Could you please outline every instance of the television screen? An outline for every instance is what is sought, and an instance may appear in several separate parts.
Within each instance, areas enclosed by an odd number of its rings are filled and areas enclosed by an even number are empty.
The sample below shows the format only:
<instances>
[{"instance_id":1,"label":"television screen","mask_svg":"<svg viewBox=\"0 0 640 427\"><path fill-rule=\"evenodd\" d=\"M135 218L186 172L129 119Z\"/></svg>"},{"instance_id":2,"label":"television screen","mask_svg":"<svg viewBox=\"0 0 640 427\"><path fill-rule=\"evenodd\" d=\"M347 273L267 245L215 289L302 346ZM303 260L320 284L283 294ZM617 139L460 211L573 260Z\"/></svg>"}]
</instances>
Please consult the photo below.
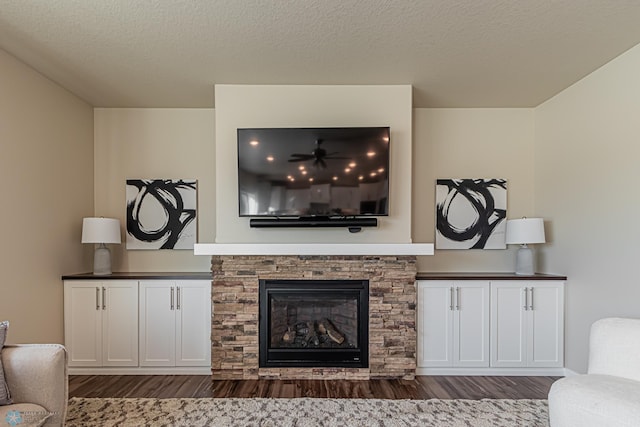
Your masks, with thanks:
<instances>
[{"instance_id":1,"label":"television screen","mask_svg":"<svg viewBox=\"0 0 640 427\"><path fill-rule=\"evenodd\" d=\"M389 179L389 127L351 127L347 128L273 128L237 129L238 153L239 215L245 217L342 217L368 215L388 215Z\"/></svg>"}]
</instances>

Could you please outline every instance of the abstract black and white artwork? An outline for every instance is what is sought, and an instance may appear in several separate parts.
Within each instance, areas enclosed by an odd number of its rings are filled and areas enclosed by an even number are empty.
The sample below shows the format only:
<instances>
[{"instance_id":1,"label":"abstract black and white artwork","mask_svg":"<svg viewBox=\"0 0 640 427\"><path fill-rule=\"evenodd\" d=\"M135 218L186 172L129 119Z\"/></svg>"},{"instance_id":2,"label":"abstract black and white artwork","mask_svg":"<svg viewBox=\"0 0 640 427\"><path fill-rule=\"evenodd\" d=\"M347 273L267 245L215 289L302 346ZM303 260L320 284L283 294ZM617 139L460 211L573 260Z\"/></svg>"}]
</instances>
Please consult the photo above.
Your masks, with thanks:
<instances>
[{"instance_id":1,"label":"abstract black and white artwork","mask_svg":"<svg viewBox=\"0 0 640 427\"><path fill-rule=\"evenodd\" d=\"M435 245L436 249L506 249L505 239L507 196L507 190L506 179L438 179L436 185L436 234Z\"/></svg>"},{"instance_id":2,"label":"abstract black and white artwork","mask_svg":"<svg viewBox=\"0 0 640 427\"><path fill-rule=\"evenodd\" d=\"M192 250L196 240L196 220L197 186L196 180L144 179L127 179L126 184L126 218L127 226L126 249L185 249Z\"/></svg>"}]
</instances>

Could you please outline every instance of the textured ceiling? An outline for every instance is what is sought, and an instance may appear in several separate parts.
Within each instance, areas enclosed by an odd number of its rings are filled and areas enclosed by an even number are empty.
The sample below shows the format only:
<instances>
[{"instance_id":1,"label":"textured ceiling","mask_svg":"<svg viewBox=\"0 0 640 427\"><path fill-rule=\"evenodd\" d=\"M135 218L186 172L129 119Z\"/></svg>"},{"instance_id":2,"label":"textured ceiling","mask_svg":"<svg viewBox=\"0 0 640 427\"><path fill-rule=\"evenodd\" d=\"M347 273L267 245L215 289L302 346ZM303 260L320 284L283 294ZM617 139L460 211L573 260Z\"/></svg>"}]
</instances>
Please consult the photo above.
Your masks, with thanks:
<instances>
[{"instance_id":1,"label":"textured ceiling","mask_svg":"<svg viewBox=\"0 0 640 427\"><path fill-rule=\"evenodd\" d=\"M534 107L640 42L640 0L185 0L0 0L0 47L95 106L104 107L213 107L213 84L413 84L415 107Z\"/></svg>"}]
</instances>

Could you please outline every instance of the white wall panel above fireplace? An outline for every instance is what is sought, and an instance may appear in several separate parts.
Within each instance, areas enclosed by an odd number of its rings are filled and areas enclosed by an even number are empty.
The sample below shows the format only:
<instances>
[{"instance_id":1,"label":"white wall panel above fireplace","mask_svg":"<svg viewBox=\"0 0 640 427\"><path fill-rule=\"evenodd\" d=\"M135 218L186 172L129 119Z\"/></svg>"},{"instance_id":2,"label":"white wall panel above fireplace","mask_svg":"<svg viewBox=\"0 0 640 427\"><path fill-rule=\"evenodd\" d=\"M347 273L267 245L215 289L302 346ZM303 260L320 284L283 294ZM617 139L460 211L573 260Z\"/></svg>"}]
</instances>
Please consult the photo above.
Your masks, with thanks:
<instances>
[{"instance_id":1,"label":"white wall panel above fireplace","mask_svg":"<svg viewBox=\"0 0 640 427\"><path fill-rule=\"evenodd\" d=\"M345 241L357 243L411 243L412 145L412 85L215 85L215 115L216 229L215 242L220 243L291 243L312 241L326 243ZM238 184L237 133L239 128L318 127L365 127L369 126L389 126L391 130L390 140L389 191L389 215L380 217L378 227L345 237L344 229L315 228L293 229L289 228L259 229L249 227L249 218L238 216Z\"/></svg>"},{"instance_id":2,"label":"white wall panel above fireplace","mask_svg":"<svg viewBox=\"0 0 640 427\"><path fill-rule=\"evenodd\" d=\"M398 244L384 243L377 244L369 243L340 244L300 243L269 244L253 243L228 244L218 243L204 243L194 245L194 255L201 255L311 255L385 255L389 256L412 255L433 255L434 251L433 244L429 243Z\"/></svg>"}]
</instances>

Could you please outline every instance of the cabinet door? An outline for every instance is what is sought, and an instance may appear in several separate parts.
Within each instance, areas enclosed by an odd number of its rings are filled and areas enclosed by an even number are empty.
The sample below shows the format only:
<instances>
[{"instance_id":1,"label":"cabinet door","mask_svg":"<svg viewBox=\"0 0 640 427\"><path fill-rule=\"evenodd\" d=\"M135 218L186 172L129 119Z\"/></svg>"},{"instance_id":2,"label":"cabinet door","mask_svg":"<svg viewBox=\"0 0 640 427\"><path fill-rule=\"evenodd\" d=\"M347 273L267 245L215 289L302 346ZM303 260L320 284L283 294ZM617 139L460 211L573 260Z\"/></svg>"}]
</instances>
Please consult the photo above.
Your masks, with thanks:
<instances>
[{"instance_id":1,"label":"cabinet door","mask_svg":"<svg viewBox=\"0 0 640 427\"><path fill-rule=\"evenodd\" d=\"M102 282L102 307L103 311L102 324L103 349L102 366L138 366L138 281L118 281Z\"/></svg>"},{"instance_id":2,"label":"cabinet door","mask_svg":"<svg viewBox=\"0 0 640 427\"><path fill-rule=\"evenodd\" d=\"M453 366L464 367L489 367L489 282L455 282L454 287L455 301L453 323L453 351L454 357Z\"/></svg>"},{"instance_id":3,"label":"cabinet door","mask_svg":"<svg viewBox=\"0 0 640 427\"><path fill-rule=\"evenodd\" d=\"M182 281L176 283L176 366L211 366L211 341L210 337L211 323L211 281Z\"/></svg>"},{"instance_id":4,"label":"cabinet door","mask_svg":"<svg viewBox=\"0 0 640 427\"><path fill-rule=\"evenodd\" d=\"M65 345L69 354L68 366L73 367L97 367L102 366L102 317L101 286L100 282L64 281L64 315Z\"/></svg>"},{"instance_id":5,"label":"cabinet door","mask_svg":"<svg viewBox=\"0 0 640 427\"><path fill-rule=\"evenodd\" d=\"M418 334L417 365L421 367L451 367L453 363L453 294L453 283L448 281L418 281L418 325L417 330Z\"/></svg>"},{"instance_id":6,"label":"cabinet door","mask_svg":"<svg viewBox=\"0 0 640 427\"><path fill-rule=\"evenodd\" d=\"M554 283L529 284L528 337L528 367L562 367L564 363L563 351L564 311L564 288L562 282Z\"/></svg>"},{"instance_id":7,"label":"cabinet door","mask_svg":"<svg viewBox=\"0 0 640 427\"><path fill-rule=\"evenodd\" d=\"M525 309L526 293L526 287L522 282L514 281L491 282L491 367L523 367L527 365L526 346L526 313Z\"/></svg>"},{"instance_id":8,"label":"cabinet door","mask_svg":"<svg viewBox=\"0 0 640 427\"><path fill-rule=\"evenodd\" d=\"M142 281L140 285L140 366L175 366L175 326L176 284L170 281Z\"/></svg>"}]
</instances>

